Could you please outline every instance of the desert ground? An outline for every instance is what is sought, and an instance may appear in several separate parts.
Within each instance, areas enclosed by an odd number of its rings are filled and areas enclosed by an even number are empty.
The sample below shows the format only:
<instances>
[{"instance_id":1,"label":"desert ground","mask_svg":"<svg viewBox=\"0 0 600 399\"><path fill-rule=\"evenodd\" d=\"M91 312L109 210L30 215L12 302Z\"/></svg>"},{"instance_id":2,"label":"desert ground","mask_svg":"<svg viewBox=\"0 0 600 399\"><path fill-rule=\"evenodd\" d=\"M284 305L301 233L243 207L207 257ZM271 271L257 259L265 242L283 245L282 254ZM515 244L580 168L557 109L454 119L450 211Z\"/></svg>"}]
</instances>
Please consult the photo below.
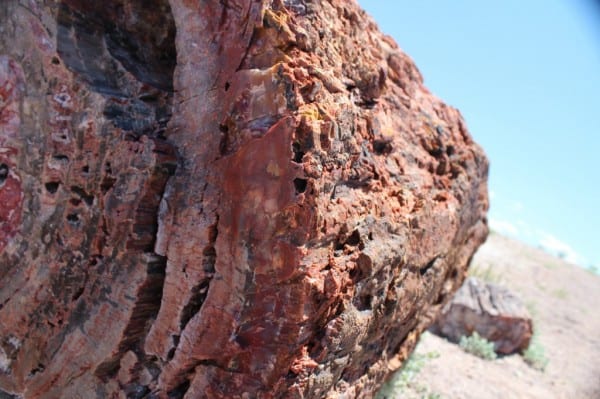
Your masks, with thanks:
<instances>
[{"instance_id":1,"label":"desert ground","mask_svg":"<svg viewBox=\"0 0 600 399\"><path fill-rule=\"evenodd\" d=\"M600 277L588 270L569 264L542 251L492 232L487 241L479 250L473 260L470 273L509 288L526 304L533 318L537 341L543 350L548 362L544 370L538 370L528 365L520 355L505 356L494 360L484 360L465 352L458 346L430 333L423 335L413 356L414 360L409 370L398 373L380 393L379 398L461 399L512 398L600 399Z\"/></svg>"}]
</instances>

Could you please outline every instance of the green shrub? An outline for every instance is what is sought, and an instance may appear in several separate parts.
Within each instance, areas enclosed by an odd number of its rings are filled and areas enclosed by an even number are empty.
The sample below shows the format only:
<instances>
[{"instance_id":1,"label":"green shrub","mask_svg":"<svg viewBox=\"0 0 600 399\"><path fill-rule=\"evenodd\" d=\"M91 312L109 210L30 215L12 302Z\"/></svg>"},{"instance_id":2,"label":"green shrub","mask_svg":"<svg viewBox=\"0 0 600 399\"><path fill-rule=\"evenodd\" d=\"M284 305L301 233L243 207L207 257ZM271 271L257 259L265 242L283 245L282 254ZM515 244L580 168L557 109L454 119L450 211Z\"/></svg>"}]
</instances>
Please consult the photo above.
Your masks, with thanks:
<instances>
[{"instance_id":1,"label":"green shrub","mask_svg":"<svg viewBox=\"0 0 600 399\"><path fill-rule=\"evenodd\" d=\"M552 291L552 295L559 299L565 299L569 296L568 295L567 291L561 288L562 289L557 289Z\"/></svg>"},{"instance_id":2,"label":"green shrub","mask_svg":"<svg viewBox=\"0 0 600 399\"><path fill-rule=\"evenodd\" d=\"M441 399L439 395L429 392L427 388L416 383L415 378L426 364L428 360L435 359L441 355L437 352L433 351L423 354L413 352L400 370L396 372L388 382L384 384L376 396L377 399L394 399L398 397L407 397L408 392L418 392L419 399Z\"/></svg>"},{"instance_id":3,"label":"green shrub","mask_svg":"<svg viewBox=\"0 0 600 399\"><path fill-rule=\"evenodd\" d=\"M536 318L539 314L537 307L537 303L534 301L527 301L525 304L526 307L530 314L532 318Z\"/></svg>"},{"instance_id":4,"label":"green shrub","mask_svg":"<svg viewBox=\"0 0 600 399\"><path fill-rule=\"evenodd\" d=\"M470 267L468 271L469 276L478 278L483 281L495 284L499 284L503 282L504 278L501 274L494 269L493 265L489 264L490 265L475 264Z\"/></svg>"},{"instance_id":5,"label":"green shrub","mask_svg":"<svg viewBox=\"0 0 600 399\"><path fill-rule=\"evenodd\" d=\"M524 361L529 365L537 370L544 371L549 361L545 354L545 350L539 341L539 337L535 330L532 338L528 347L522 354Z\"/></svg>"},{"instance_id":6,"label":"green shrub","mask_svg":"<svg viewBox=\"0 0 600 399\"><path fill-rule=\"evenodd\" d=\"M473 332L473 333L470 337L462 336L460 339L459 346L465 351L486 360L493 360L497 358L497 355L494 350L494 344L486 339L480 336L477 332Z\"/></svg>"}]
</instances>

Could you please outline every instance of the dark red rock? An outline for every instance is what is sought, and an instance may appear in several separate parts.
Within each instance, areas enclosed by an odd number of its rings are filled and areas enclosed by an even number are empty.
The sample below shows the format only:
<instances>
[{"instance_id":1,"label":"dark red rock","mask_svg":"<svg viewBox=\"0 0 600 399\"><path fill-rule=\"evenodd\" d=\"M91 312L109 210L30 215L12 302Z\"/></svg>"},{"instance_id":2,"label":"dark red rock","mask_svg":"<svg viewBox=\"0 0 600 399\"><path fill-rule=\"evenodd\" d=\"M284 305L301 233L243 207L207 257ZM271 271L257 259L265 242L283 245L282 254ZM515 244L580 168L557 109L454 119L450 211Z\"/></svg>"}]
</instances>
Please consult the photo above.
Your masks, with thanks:
<instances>
[{"instance_id":1,"label":"dark red rock","mask_svg":"<svg viewBox=\"0 0 600 399\"><path fill-rule=\"evenodd\" d=\"M487 234L487 159L468 133L460 115L428 92L416 67L355 3L346 1L258 0L203 1L173 0L87 2L79 0L52 2L7 0L0 9L0 156L1 200L8 205L0 213L0 391L28 398L104 397L173 398L369 397L411 351L418 337L463 279L468 261Z\"/></svg>"},{"instance_id":2,"label":"dark red rock","mask_svg":"<svg viewBox=\"0 0 600 399\"><path fill-rule=\"evenodd\" d=\"M5 247L11 240L20 228L23 197L23 193L21 185L21 180L15 168L15 160L19 154L18 139L21 121L19 109L23 88L23 72L15 61L5 56L0 55L0 205L0 253L2 253Z\"/></svg>"},{"instance_id":3,"label":"dark red rock","mask_svg":"<svg viewBox=\"0 0 600 399\"><path fill-rule=\"evenodd\" d=\"M445 337L454 342L458 343L462 336L470 336L475 332L489 341L494 343L494 350L500 354L510 354L523 351L528 347L533 333L533 322L527 309L520 299L513 293L501 286L485 282L470 276L456 293L450 302L445 305L432 329L437 334Z\"/></svg>"}]
</instances>

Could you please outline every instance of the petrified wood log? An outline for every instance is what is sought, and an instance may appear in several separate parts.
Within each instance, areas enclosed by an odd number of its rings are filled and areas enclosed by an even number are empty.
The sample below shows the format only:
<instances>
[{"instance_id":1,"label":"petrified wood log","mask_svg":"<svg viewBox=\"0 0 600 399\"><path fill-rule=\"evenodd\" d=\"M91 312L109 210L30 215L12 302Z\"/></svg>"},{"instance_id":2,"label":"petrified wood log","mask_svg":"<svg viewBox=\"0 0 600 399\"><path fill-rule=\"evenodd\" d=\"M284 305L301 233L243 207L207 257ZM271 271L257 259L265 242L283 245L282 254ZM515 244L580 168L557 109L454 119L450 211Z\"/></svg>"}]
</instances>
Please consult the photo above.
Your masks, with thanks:
<instances>
[{"instance_id":1,"label":"petrified wood log","mask_svg":"<svg viewBox=\"0 0 600 399\"><path fill-rule=\"evenodd\" d=\"M434 333L443 336L456 343L460 342L463 336L471 336L475 331L482 337L493 343L495 352L505 355L523 351L529 346L533 333L533 321L524 303L513 293L503 286L486 282L474 277L468 277L461 287L452 298L442 309L438 318L431 328Z\"/></svg>"},{"instance_id":2,"label":"petrified wood log","mask_svg":"<svg viewBox=\"0 0 600 399\"><path fill-rule=\"evenodd\" d=\"M30 398L274 398L369 397L413 348L416 338L463 280L468 261L487 234L486 157L468 133L459 113L429 93L413 63L352 0L279 0L2 0L0 7L0 396Z\"/></svg>"}]
</instances>

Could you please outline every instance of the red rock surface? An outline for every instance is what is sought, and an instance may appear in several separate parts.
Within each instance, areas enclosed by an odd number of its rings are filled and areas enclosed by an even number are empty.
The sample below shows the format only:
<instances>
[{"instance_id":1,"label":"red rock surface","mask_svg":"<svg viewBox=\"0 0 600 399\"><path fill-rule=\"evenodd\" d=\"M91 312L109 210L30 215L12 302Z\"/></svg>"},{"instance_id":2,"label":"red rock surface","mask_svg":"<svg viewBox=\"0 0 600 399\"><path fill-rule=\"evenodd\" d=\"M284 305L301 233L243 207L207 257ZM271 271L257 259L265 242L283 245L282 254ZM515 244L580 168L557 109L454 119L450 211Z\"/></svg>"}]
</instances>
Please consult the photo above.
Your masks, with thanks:
<instances>
[{"instance_id":1,"label":"red rock surface","mask_svg":"<svg viewBox=\"0 0 600 399\"><path fill-rule=\"evenodd\" d=\"M7 0L0 10L0 165L0 391L25 398L110 397L147 398L272 398L369 397L411 351L417 338L463 279L468 261L487 234L487 159L468 133L460 114L429 93L412 61L351 1L278 0L274 1L112 0L106 2Z\"/></svg>"}]
</instances>

